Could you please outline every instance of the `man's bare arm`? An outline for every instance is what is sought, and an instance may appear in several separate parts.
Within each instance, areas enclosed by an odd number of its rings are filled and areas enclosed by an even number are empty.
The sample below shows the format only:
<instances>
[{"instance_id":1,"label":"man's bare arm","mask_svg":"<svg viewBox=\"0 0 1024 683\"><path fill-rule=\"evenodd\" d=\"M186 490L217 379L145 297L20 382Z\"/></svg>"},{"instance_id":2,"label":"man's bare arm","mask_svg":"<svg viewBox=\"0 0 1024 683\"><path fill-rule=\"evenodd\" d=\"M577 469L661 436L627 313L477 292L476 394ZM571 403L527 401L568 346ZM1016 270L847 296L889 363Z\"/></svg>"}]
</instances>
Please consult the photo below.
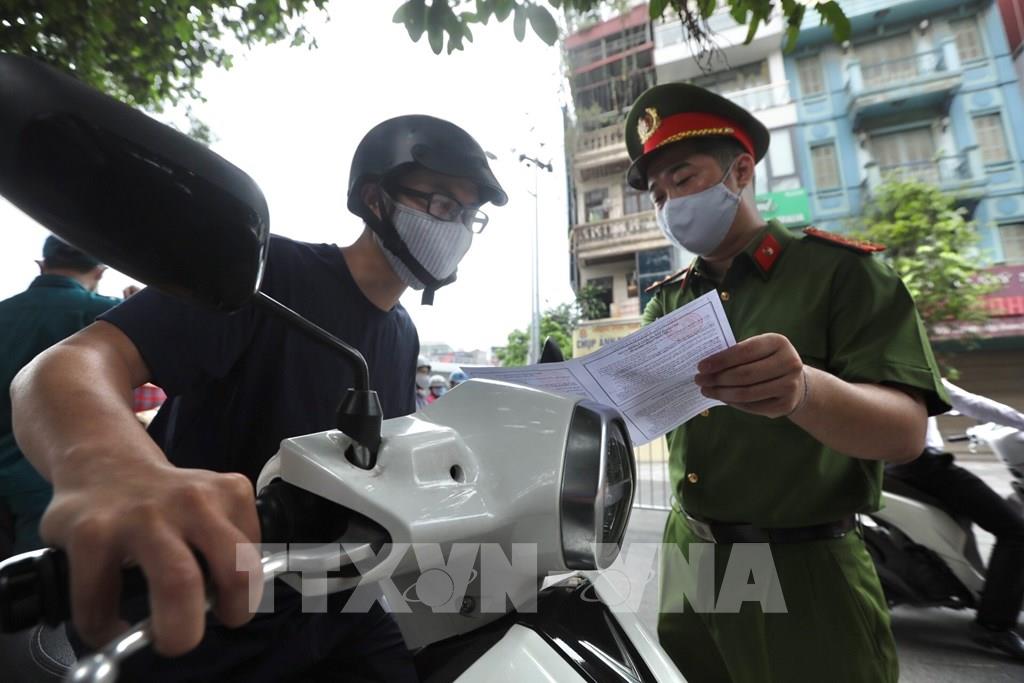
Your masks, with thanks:
<instances>
[{"instance_id":1,"label":"man's bare arm","mask_svg":"<svg viewBox=\"0 0 1024 683\"><path fill-rule=\"evenodd\" d=\"M236 571L236 545L260 540L251 484L243 475L181 469L172 466L135 417L130 403L133 388L149 380L149 371L134 344L115 326L101 320L41 354L19 373L11 387L15 436L26 457L54 484L54 497L41 522L41 536L49 543L66 548L71 566L72 617L83 638L96 646L125 628L118 616L121 569L126 561L139 564L148 581L156 649L166 655L182 654L198 644L204 630L205 594L203 577L192 551L203 554L216 590L217 614L226 625L237 625L249 620L248 570L258 566L258 556L252 548Z\"/></svg>"}]
</instances>

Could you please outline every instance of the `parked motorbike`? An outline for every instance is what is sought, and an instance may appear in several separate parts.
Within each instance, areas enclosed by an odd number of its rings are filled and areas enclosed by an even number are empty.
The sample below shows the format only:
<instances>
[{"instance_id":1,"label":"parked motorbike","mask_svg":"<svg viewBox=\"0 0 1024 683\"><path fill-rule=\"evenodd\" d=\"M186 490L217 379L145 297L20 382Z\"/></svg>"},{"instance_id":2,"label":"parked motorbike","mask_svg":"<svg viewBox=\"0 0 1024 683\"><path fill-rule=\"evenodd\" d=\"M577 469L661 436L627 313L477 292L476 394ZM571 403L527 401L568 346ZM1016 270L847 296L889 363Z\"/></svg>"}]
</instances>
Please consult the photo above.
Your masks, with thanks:
<instances>
[{"instance_id":1,"label":"parked motorbike","mask_svg":"<svg viewBox=\"0 0 1024 683\"><path fill-rule=\"evenodd\" d=\"M1012 493L1006 498L1018 511L1024 514L1024 433L1012 427L1007 427L990 422L967 428L966 433L971 443L970 447L973 453L979 444L987 446L1007 468L1012 477L1010 482Z\"/></svg>"},{"instance_id":2,"label":"parked motorbike","mask_svg":"<svg viewBox=\"0 0 1024 683\"><path fill-rule=\"evenodd\" d=\"M269 218L261 191L247 175L199 144L58 72L22 57L0 56L0 193L53 231L134 278L172 294L229 311L251 302L346 357L354 366L357 386L344 392L335 429L285 440L259 476L257 502L263 543L302 543L263 554L263 572L268 582L279 578L312 600L374 583L410 609L393 613L424 681L683 681L671 661L633 615L611 611L610 586L591 582L586 573L608 567L619 554L637 482L634 453L621 415L605 406L499 382L471 379L417 414L384 421L361 354L259 291L268 242ZM0 562L0 630L18 635L2 638L4 681L115 681L119 662L150 643L151 634L146 620L93 654L75 663L60 628L70 615L67 558L52 547ZM146 591L139 569L127 569L121 582L128 595ZM544 587L547 576L567 573L566 577Z\"/></svg>"},{"instance_id":3,"label":"parked motorbike","mask_svg":"<svg viewBox=\"0 0 1024 683\"><path fill-rule=\"evenodd\" d=\"M923 607L938 606L956 609L976 608L985 584L986 568L979 552L971 521L966 517L952 513L938 500L900 479L886 476L883 484L882 509L869 515L861 515L861 523L866 545L873 558L881 583L890 606L903 604ZM1019 510L1023 510L1024 472L1024 436L1017 430L989 423L969 428L966 435L951 440L970 440L973 444L984 443L992 449L1007 468L1013 491L1007 498Z\"/></svg>"}]
</instances>

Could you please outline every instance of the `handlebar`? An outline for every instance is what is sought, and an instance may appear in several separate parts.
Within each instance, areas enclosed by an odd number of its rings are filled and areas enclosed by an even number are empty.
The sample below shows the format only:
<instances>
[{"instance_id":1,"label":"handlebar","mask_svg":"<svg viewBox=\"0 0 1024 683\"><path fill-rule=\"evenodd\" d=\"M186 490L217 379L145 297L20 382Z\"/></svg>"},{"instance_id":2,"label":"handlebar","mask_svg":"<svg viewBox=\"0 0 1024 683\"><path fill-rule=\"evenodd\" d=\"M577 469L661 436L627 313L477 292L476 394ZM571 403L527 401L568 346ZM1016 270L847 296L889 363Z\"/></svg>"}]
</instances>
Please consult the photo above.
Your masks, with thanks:
<instances>
[{"instance_id":1,"label":"handlebar","mask_svg":"<svg viewBox=\"0 0 1024 683\"><path fill-rule=\"evenodd\" d=\"M70 618L70 589L68 557L60 548L46 548L0 564L0 632L11 633L42 623L54 627ZM344 534L354 513L324 498L279 479L269 484L256 499L262 543L331 543ZM144 574L137 566L122 570L122 602L146 595L147 586ZM202 557L198 559L201 567L206 570Z\"/></svg>"}]
</instances>

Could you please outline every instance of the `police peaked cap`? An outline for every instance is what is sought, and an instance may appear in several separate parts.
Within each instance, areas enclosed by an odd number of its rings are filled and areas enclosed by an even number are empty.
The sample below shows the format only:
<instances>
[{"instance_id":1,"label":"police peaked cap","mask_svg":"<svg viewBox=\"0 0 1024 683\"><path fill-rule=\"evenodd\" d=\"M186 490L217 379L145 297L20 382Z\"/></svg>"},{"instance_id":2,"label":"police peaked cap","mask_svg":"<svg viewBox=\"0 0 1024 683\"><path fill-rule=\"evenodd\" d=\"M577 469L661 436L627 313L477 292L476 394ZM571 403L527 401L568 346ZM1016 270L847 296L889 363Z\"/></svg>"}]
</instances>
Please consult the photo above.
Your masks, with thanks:
<instances>
[{"instance_id":1,"label":"police peaked cap","mask_svg":"<svg viewBox=\"0 0 1024 683\"><path fill-rule=\"evenodd\" d=\"M628 113L625 124L625 138L629 155L632 163L627 172L627 181L634 189L647 190L646 169L654 153L666 146L676 142L704 137L728 137L738 141L758 162L763 158L768 148L770 135L766 127L748 111L726 98L698 86L684 83L670 83L655 86L642 93Z\"/></svg>"}]
</instances>

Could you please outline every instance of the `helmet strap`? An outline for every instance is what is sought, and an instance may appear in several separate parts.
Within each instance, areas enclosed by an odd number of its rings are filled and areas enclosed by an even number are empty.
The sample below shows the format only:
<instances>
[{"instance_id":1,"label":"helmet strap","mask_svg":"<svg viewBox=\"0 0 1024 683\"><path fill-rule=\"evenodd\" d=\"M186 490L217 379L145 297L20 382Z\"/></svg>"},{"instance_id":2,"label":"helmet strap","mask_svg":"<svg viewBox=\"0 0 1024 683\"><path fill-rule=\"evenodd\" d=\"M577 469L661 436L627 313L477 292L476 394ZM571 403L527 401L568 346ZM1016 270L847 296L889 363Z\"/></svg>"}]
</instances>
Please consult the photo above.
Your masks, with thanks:
<instances>
[{"instance_id":1,"label":"helmet strap","mask_svg":"<svg viewBox=\"0 0 1024 683\"><path fill-rule=\"evenodd\" d=\"M384 217L384 201L378 203L381 208L382 217L378 218L367 206L363 218L367 225L380 239L384 247L398 258L424 286L421 305L433 305L434 294L436 290L455 281L457 277L457 272L453 272L449 277L440 280L431 275L412 254L396 230L390 217Z\"/></svg>"}]
</instances>

